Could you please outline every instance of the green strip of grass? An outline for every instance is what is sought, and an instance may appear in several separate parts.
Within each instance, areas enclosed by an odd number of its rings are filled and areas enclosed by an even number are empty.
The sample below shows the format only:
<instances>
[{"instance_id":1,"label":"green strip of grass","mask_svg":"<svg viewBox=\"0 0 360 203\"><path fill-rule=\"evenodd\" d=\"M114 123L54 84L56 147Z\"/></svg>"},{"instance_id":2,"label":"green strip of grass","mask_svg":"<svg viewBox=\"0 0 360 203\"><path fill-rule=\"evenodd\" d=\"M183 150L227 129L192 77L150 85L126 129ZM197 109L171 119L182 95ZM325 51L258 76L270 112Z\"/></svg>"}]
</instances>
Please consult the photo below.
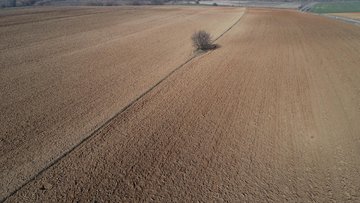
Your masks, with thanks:
<instances>
[{"instance_id":1,"label":"green strip of grass","mask_svg":"<svg viewBox=\"0 0 360 203\"><path fill-rule=\"evenodd\" d=\"M313 6L310 11L312 12L319 13L334 13L353 12L360 12L360 1L356 1L358 2L325 2L319 3Z\"/></svg>"}]
</instances>

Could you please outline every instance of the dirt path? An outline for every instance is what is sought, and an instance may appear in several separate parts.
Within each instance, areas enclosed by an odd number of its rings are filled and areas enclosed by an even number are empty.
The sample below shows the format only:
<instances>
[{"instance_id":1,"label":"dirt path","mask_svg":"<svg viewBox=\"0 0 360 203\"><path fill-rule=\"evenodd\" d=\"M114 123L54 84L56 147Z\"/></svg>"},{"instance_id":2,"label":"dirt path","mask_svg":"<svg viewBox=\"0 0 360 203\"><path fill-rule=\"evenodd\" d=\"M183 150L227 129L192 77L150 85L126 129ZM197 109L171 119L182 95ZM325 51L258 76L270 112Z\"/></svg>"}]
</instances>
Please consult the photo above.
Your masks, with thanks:
<instances>
[{"instance_id":1,"label":"dirt path","mask_svg":"<svg viewBox=\"0 0 360 203\"><path fill-rule=\"evenodd\" d=\"M326 14L322 14L322 15L333 19L342 21L348 23L360 26L360 13L330 13Z\"/></svg>"},{"instance_id":2,"label":"dirt path","mask_svg":"<svg viewBox=\"0 0 360 203\"><path fill-rule=\"evenodd\" d=\"M356 12L354 13L332 13L329 15L344 17L357 20L360 20L360 12Z\"/></svg>"},{"instance_id":3,"label":"dirt path","mask_svg":"<svg viewBox=\"0 0 360 203\"><path fill-rule=\"evenodd\" d=\"M78 200L105 201L198 201L301 202L360 201L360 141L359 137L360 105L360 68L360 28L322 17L281 10L250 10L237 25L219 40L221 48L198 57L173 75L102 129L90 140L82 145L8 199L9 202L24 201L74 201Z\"/></svg>"},{"instance_id":4,"label":"dirt path","mask_svg":"<svg viewBox=\"0 0 360 203\"><path fill-rule=\"evenodd\" d=\"M152 7L108 7L104 8L86 7L70 8L38 8L33 12L29 9L18 9L1 13L0 22L0 89L0 199L5 197L86 137L98 127L174 69L192 56L190 37L196 29L206 29L216 37L222 33L242 16L243 9L230 8Z\"/></svg>"}]
</instances>

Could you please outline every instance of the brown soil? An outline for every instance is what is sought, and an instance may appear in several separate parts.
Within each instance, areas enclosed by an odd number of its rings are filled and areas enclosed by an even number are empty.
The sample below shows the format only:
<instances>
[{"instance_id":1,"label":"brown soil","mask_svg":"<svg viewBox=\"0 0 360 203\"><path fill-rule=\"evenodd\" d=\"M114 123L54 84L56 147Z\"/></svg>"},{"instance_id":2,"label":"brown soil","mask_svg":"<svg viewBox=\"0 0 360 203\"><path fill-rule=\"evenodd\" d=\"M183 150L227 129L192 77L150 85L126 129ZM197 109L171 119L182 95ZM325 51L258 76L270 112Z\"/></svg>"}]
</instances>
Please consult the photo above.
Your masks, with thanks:
<instances>
[{"instance_id":1,"label":"brown soil","mask_svg":"<svg viewBox=\"0 0 360 203\"><path fill-rule=\"evenodd\" d=\"M248 11L237 24L218 41L220 48L201 55L177 71L120 115L115 117L89 139L26 185L8 199L9 202L28 201L46 202L53 201L95 201L99 202L140 201L194 201L303 202L360 201L360 124L360 68L360 27L321 17L294 11L253 9ZM99 77L104 70L96 70L84 77ZM97 92L103 101L92 104L93 109L105 101L103 92ZM41 138L36 135L27 147L39 143ZM88 92L80 91L85 101L89 102ZM49 143L48 148L60 146L58 142ZM103 105L101 111L110 111L107 103ZM70 129L58 127L65 131L56 135L65 135ZM67 136L61 137L62 145L68 142ZM73 124L90 125L84 121L77 121ZM165 61L162 55L152 62ZM70 78L62 83L77 82ZM72 108L72 114L81 109ZM75 97L65 94L58 97ZM20 151L21 156L26 156L25 151ZM105 51L97 48L100 55ZM140 68L134 75L145 70ZM143 63L147 58L139 57ZM134 90L120 86L131 92ZM94 118L90 113L86 118ZM51 73L54 77L60 73ZM50 133L52 139L57 136ZM42 151L45 155L51 151ZM99 78L97 82L104 82Z\"/></svg>"},{"instance_id":2,"label":"brown soil","mask_svg":"<svg viewBox=\"0 0 360 203\"><path fill-rule=\"evenodd\" d=\"M1 94L0 101L0 200L20 186L58 157L85 138L95 129L160 80L166 75L193 55L190 36L198 29L205 29L217 37L238 20L243 15L243 9L198 7L108 7L104 8L86 7L61 8L44 8L5 10L0 15L0 90Z\"/></svg>"}]
</instances>

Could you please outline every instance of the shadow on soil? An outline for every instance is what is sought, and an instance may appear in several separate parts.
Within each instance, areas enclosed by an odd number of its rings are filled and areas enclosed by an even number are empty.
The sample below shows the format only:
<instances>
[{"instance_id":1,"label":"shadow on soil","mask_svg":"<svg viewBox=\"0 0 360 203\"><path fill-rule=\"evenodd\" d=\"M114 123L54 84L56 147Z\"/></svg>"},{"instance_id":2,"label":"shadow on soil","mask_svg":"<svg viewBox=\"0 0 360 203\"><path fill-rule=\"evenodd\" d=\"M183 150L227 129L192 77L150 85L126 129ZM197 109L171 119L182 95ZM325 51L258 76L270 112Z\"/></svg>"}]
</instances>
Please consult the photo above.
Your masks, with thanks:
<instances>
[{"instance_id":1,"label":"shadow on soil","mask_svg":"<svg viewBox=\"0 0 360 203\"><path fill-rule=\"evenodd\" d=\"M220 48L222 47L218 44L212 44L211 46L205 49L197 49L193 52L198 55L198 54L202 54L208 52L208 51L212 51L216 49Z\"/></svg>"}]
</instances>

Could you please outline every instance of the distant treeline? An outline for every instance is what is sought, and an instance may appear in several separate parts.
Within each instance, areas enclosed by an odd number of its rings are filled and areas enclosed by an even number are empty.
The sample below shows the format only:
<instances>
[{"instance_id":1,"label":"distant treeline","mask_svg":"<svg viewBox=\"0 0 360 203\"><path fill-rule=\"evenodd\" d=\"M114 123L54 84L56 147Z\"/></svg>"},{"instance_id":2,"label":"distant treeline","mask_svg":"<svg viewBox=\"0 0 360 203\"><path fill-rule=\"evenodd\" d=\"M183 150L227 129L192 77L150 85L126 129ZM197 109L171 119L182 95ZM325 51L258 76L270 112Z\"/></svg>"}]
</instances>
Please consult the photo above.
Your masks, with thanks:
<instances>
[{"instance_id":1,"label":"distant treeline","mask_svg":"<svg viewBox=\"0 0 360 203\"><path fill-rule=\"evenodd\" d=\"M171 2L176 2L176 0L122 0L0 0L0 5L2 8L9 7L18 7L25 6L48 5L55 4L55 5L60 2L64 4L66 4L66 2L69 2L69 5L81 5L102 6L106 6L127 5L160 5ZM188 0L191 1L197 1L195 0Z\"/></svg>"},{"instance_id":2,"label":"distant treeline","mask_svg":"<svg viewBox=\"0 0 360 203\"><path fill-rule=\"evenodd\" d=\"M57 5L61 2L61 5L79 5L102 6L107 6L128 5L157 5L168 4L175 3L173 4L182 3L186 3L197 4L201 3L201 0L0 0L0 5L2 8L9 7L27 6L50 5ZM317 1L311 0L249 0L247 1L262 2L301 2L304 4L311 2L352 2L355 0L315 0ZM215 3L221 3L221 0L216 0ZM239 0L231 0L237 3ZM226 2L232 1L228 0ZM210 1L212 0L205 0Z\"/></svg>"}]
</instances>

